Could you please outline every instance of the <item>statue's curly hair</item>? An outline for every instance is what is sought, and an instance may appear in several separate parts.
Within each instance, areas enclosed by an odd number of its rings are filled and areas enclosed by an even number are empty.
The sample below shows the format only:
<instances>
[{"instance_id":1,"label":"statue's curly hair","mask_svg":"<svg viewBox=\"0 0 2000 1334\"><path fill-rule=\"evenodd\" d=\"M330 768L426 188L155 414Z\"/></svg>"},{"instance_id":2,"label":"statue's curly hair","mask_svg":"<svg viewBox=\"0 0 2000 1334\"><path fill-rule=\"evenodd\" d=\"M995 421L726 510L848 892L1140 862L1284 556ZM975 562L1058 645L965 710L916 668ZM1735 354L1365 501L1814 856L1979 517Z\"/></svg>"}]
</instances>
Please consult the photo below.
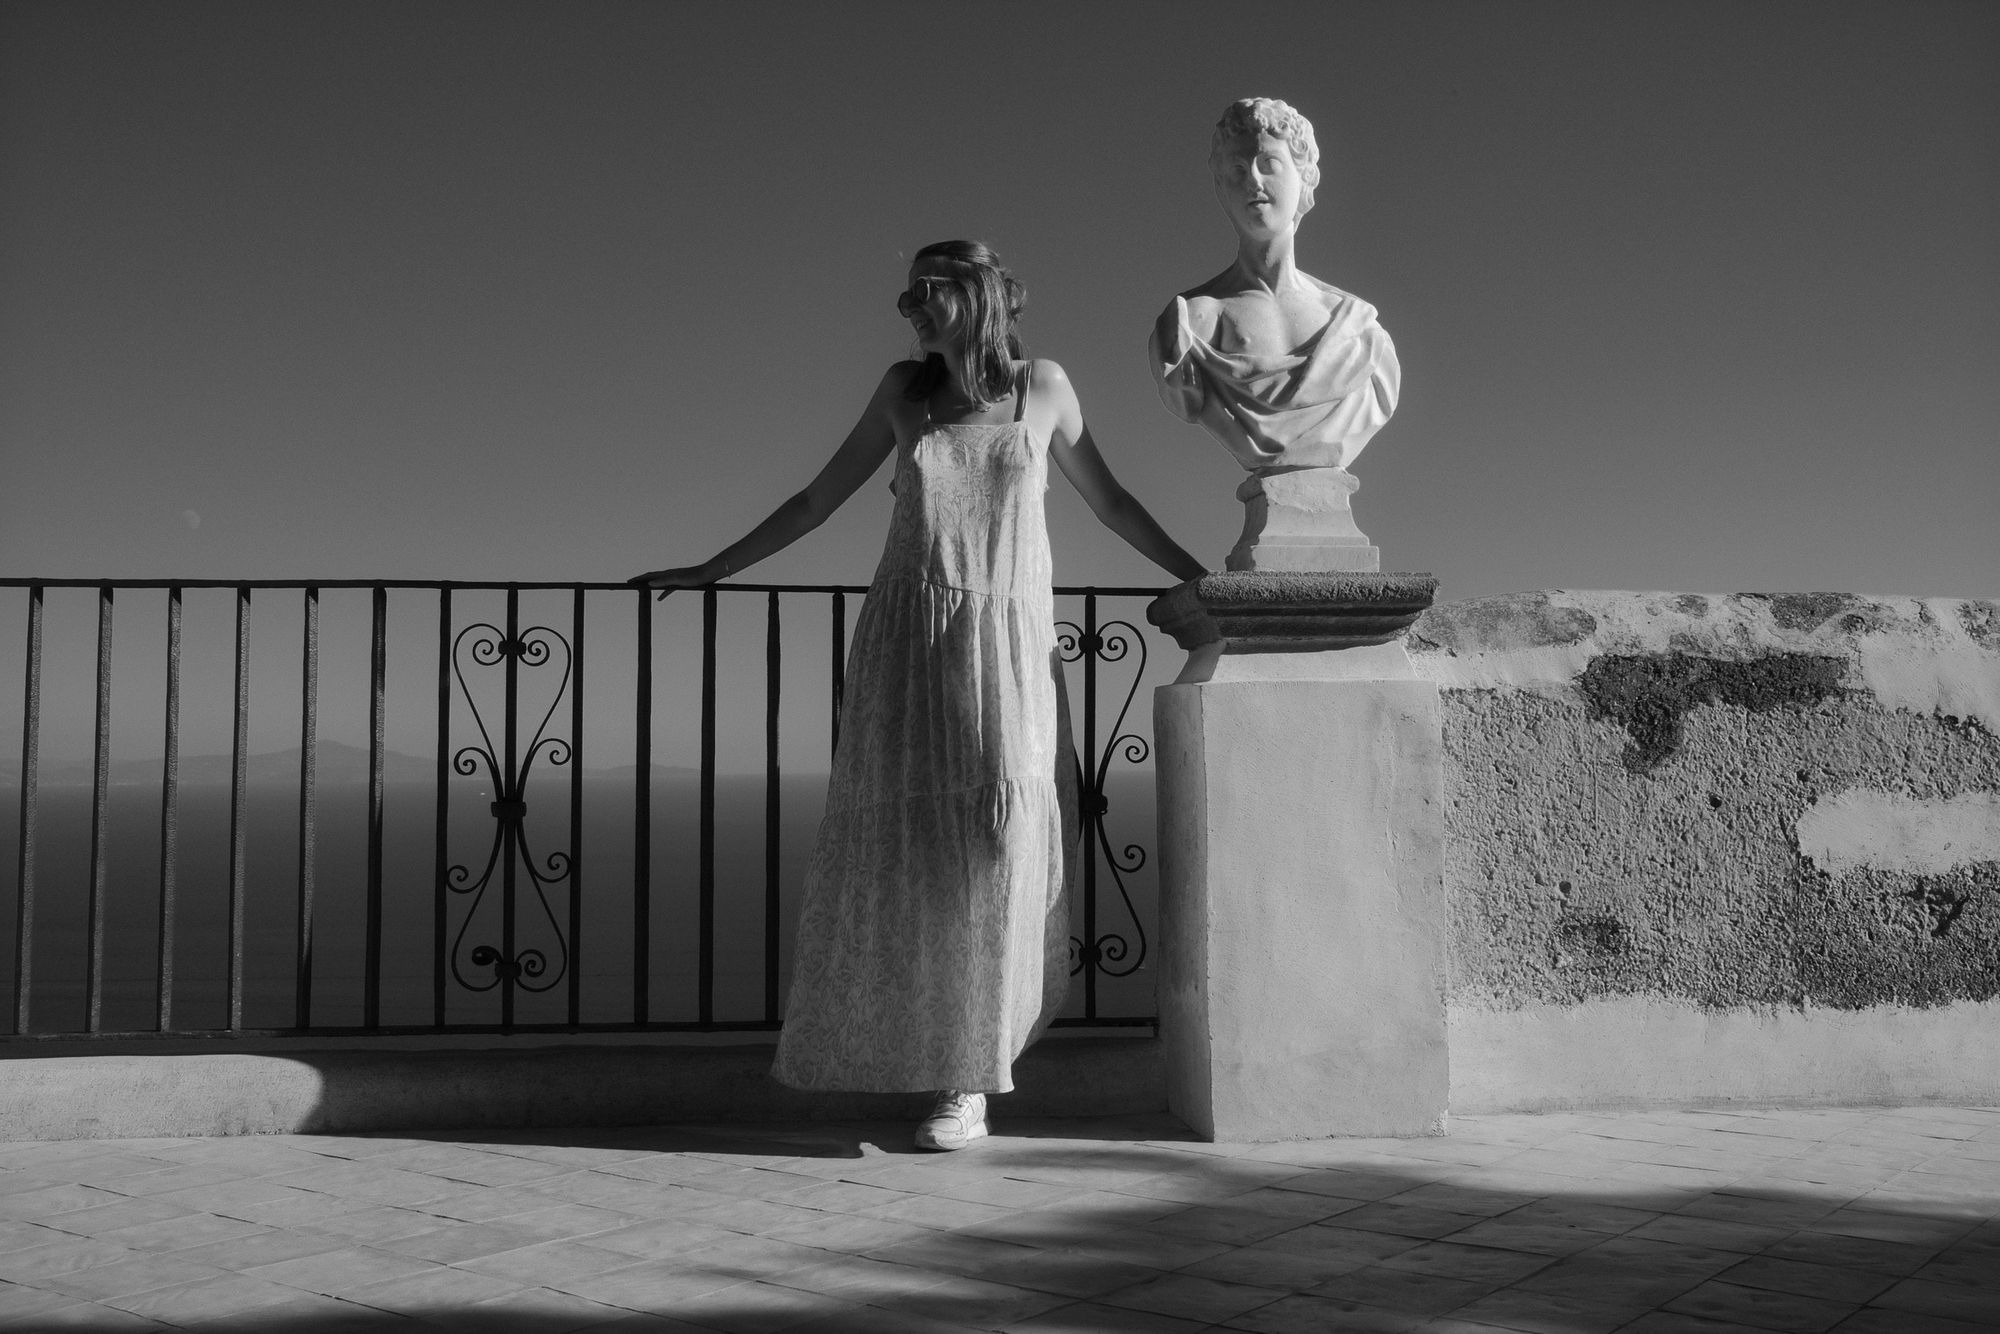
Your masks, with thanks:
<instances>
[{"instance_id":1,"label":"statue's curly hair","mask_svg":"<svg viewBox=\"0 0 2000 1334\"><path fill-rule=\"evenodd\" d=\"M1269 98L1245 98L1230 104L1217 124L1212 139L1209 163L1212 173L1219 175L1235 142L1240 136L1267 133L1286 142L1298 170L1302 186L1299 213L1301 217L1314 206L1316 185L1320 182L1319 153L1311 123L1293 107L1281 100Z\"/></svg>"}]
</instances>

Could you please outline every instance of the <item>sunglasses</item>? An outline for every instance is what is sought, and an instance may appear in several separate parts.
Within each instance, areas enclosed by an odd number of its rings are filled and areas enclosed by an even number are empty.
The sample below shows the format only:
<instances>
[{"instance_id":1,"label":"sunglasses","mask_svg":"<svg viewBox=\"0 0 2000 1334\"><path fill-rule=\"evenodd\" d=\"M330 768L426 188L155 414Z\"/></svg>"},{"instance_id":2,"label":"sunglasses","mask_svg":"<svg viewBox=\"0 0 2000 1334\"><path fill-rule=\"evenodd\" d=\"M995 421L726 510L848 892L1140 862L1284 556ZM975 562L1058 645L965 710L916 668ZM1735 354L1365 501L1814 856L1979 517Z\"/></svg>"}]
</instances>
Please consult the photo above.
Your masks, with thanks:
<instances>
[{"instance_id":1,"label":"sunglasses","mask_svg":"<svg viewBox=\"0 0 2000 1334\"><path fill-rule=\"evenodd\" d=\"M949 278L934 276L924 276L913 279L910 288L896 296L896 307L899 314L906 318L912 316L917 310L933 301L939 292L956 288L955 282Z\"/></svg>"}]
</instances>

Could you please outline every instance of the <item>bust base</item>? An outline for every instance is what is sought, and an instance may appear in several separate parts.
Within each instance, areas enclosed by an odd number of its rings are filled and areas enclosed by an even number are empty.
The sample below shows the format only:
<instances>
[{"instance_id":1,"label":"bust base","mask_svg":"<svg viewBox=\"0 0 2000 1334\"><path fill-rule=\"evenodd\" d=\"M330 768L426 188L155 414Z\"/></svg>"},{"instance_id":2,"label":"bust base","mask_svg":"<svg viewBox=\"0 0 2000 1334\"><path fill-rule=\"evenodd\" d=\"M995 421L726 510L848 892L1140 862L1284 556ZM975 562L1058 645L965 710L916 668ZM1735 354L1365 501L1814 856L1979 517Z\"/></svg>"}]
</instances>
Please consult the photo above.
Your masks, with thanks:
<instances>
[{"instance_id":1,"label":"bust base","mask_svg":"<svg viewBox=\"0 0 2000 1334\"><path fill-rule=\"evenodd\" d=\"M1338 466L1259 470L1240 484L1235 495L1245 504L1245 528L1224 563L1228 571L1342 572L1375 572L1380 570L1380 551L1356 526L1348 499L1360 484L1354 476Z\"/></svg>"}]
</instances>

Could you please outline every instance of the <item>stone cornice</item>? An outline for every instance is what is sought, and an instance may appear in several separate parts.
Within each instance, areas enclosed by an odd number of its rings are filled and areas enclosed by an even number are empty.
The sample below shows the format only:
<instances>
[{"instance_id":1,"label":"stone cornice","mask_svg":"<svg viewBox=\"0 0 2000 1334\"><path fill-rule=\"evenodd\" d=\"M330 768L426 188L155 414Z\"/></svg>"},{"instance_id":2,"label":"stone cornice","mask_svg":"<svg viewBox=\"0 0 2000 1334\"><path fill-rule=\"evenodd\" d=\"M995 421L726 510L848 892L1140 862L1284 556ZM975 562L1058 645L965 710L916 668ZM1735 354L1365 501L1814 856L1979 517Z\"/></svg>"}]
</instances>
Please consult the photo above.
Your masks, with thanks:
<instances>
[{"instance_id":1,"label":"stone cornice","mask_svg":"<svg viewBox=\"0 0 2000 1334\"><path fill-rule=\"evenodd\" d=\"M1428 573L1296 572L1244 571L1207 574L1177 586L1151 602L1146 617L1188 651L1220 642L1222 653L1306 652L1384 644L1397 639L1434 600L1438 580Z\"/></svg>"}]
</instances>

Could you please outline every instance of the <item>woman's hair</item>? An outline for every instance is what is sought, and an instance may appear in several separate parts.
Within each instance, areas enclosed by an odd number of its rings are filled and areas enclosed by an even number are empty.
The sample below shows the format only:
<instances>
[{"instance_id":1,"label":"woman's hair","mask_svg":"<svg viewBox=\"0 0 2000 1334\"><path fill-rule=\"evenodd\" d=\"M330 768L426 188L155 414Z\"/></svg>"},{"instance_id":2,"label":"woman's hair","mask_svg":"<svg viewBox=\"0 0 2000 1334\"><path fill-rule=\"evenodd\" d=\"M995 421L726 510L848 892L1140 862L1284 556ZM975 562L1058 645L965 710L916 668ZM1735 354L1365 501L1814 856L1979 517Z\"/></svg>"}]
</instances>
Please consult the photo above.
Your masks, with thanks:
<instances>
[{"instance_id":1,"label":"woman's hair","mask_svg":"<svg viewBox=\"0 0 2000 1334\"><path fill-rule=\"evenodd\" d=\"M1026 289L1010 274L987 244L974 240L949 240L928 245L917 251L913 261L934 261L935 276L948 280L940 294L949 309L949 326L963 350L962 362L966 383L959 388L978 403L992 403L1010 394L1013 384L1012 362L1022 358L1022 346L1013 329L1026 303ZM932 352L906 388L906 397L914 402L926 399L952 375L945 357Z\"/></svg>"},{"instance_id":2,"label":"woman's hair","mask_svg":"<svg viewBox=\"0 0 2000 1334\"><path fill-rule=\"evenodd\" d=\"M1316 185L1320 182L1319 155L1311 122L1282 100L1266 98L1246 98L1234 102L1225 110L1214 131L1209 162L1212 174L1220 175L1239 137L1267 133L1285 142L1299 173L1301 183L1300 218L1314 206Z\"/></svg>"}]
</instances>

